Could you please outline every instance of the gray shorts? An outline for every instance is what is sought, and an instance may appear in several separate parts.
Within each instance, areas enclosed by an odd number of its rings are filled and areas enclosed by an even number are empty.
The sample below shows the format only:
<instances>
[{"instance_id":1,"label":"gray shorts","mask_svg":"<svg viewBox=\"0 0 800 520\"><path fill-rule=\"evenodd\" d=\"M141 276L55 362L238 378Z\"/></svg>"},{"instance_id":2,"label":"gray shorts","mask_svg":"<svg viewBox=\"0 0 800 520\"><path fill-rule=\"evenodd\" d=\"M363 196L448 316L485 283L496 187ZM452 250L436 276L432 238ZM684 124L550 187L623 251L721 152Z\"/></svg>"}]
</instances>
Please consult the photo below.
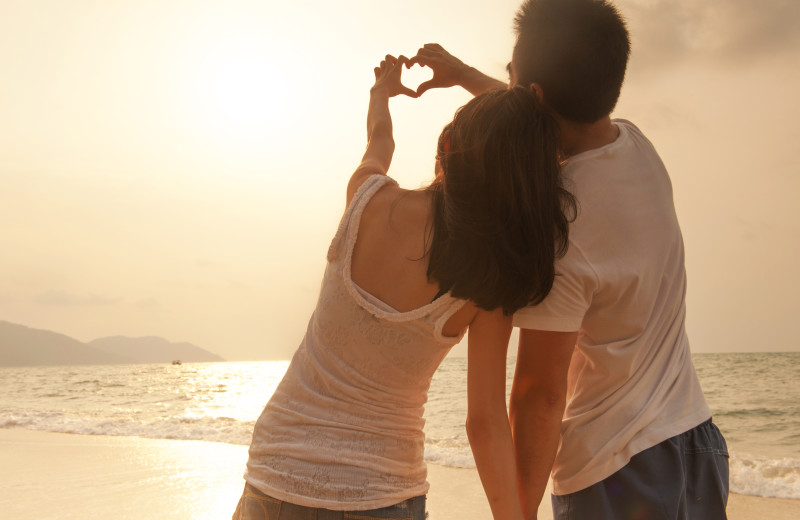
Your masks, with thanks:
<instances>
[{"instance_id":1,"label":"gray shorts","mask_svg":"<svg viewBox=\"0 0 800 520\"><path fill-rule=\"evenodd\" d=\"M386 519L409 520L424 520L426 516L425 508L426 496L414 497L394 505L382 508L363 511L337 511L327 509L301 506L276 499L265 494L250 485L246 484L241 498L231 520L382 520Z\"/></svg>"},{"instance_id":2,"label":"gray shorts","mask_svg":"<svg viewBox=\"0 0 800 520\"><path fill-rule=\"evenodd\" d=\"M726 443L718 428L709 420L690 430L671 438L634 456L626 466L607 478L587 488L571 494L552 496L554 519L563 520L725 520L729 485L728 453Z\"/></svg>"}]
</instances>

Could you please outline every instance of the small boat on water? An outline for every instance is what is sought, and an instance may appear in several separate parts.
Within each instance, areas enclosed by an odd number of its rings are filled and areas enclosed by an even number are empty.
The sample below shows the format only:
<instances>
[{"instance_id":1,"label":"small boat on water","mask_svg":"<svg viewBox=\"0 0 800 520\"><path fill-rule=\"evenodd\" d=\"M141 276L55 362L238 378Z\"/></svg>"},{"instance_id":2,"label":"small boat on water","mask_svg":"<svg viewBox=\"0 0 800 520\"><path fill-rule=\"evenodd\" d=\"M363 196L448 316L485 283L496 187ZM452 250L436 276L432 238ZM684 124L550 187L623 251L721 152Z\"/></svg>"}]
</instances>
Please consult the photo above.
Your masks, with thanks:
<instances>
[{"instance_id":1,"label":"small boat on water","mask_svg":"<svg viewBox=\"0 0 800 520\"><path fill-rule=\"evenodd\" d=\"M171 364L174 365L180 365L182 364L181 360L177 359L176 360L172 360Z\"/></svg>"}]
</instances>

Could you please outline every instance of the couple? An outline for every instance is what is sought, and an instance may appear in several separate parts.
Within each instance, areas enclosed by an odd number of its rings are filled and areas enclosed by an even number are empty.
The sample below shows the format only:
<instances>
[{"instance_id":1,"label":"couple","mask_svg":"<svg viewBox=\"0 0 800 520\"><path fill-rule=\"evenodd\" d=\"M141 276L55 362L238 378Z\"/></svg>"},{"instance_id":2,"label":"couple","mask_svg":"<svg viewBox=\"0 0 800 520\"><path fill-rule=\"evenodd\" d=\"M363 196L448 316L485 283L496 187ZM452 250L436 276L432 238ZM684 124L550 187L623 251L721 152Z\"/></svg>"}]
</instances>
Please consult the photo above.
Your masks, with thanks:
<instances>
[{"instance_id":1,"label":"couple","mask_svg":"<svg viewBox=\"0 0 800 520\"><path fill-rule=\"evenodd\" d=\"M632 123L608 117L619 96L629 52L628 32L616 9L604 0L527 0L519 10L508 86L469 67L436 45L426 45L411 59L387 57L376 69L367 118L368 146L347 187L347 208L330 248L319 300L305 336L285 376L255 426L246 473L247 483L233 519L425 519L426 475L422 413L431 376L448 351L469 328L467 434L494 519L533 519L552 471L556 519L723 519L727 497L728 466L725 442L712 420L691 361L685 329L685 276L682 241L673 205L669 177L651 144ZM458 111L439 137L433 183L424 190L403 190L387 175L394 148L388 99L399 94L417 96L429 88L461 86L477 96ZM505 397L507 345L512 324L522 328L509 412ZM434 76L414 93L401 84L402 67L416 63L432 68Z\"/></svg>"}]
</instances>

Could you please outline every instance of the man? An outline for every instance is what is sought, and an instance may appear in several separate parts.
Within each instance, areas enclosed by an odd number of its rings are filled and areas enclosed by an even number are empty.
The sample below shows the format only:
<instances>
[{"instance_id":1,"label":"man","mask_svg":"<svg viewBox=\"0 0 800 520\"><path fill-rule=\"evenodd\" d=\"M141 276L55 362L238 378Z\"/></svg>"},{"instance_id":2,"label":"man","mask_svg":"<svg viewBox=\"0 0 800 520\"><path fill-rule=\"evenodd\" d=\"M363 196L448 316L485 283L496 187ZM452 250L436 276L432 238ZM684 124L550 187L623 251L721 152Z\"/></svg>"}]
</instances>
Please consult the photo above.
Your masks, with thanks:
<instances>
[{"instance_id":1,"label":"man","mask_svg":"<svg viewBox=\"0 0 800 520\"><path fill-rule=\"evenodd\" d=\"M560 519L724 519L728 492L728 456L724 439L712 421L692 363L685 326L686 280L683 243L673 204L670 179L653 146L631 122L610 119L622 85L629 52L628 32L618 12L606 0L527 0L516 16L517 40L509 69L511 85L533 89L559 122L565 183L578 200L580 211L570 228L569 252L557 263L553 290L541 305L520 310L513 319L521 331L510 409L517 460L520 499L527 518L534 518L552 469L554 515ZM435 76L418 88L418 95L430 88L460 85L474 94L502 85L461 62L433 43L422 48L411 62L432 67Z\"/></svg>"}]
</instances>

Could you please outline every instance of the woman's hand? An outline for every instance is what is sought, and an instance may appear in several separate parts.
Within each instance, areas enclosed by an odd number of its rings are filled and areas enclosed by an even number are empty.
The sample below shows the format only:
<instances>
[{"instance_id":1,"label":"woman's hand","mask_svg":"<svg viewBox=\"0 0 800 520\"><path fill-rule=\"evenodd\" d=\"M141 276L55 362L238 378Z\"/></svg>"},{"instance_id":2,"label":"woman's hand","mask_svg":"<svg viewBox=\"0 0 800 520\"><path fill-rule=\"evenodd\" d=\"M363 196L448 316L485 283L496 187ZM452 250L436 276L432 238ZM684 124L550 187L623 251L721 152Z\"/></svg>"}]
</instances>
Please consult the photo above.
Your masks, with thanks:
<instances>
[{"instance_id":1,"label":"woman's hand","mask_svg":"<svg viewBox=\"0 0 800 520\"><path fill-rule=\"evenodd\" d=\"M385 58L374 70L375 76L375 83L370 91L370 99L367 117L367 148L358 167L351 177L347 189L347 205L349 206L354 194L367 178L372 175L386 175L392 159L394 151L393 129L391 115L389 109L389 98L400 94L404 94L411 97L417 97L416 92L402 85L401 78L402 67L410 61L404 55L397 58L387 54Z\"/></svg>"},{"instance_id":2,"label":"woman's hand","mask_svg":"<svg viewBox=\"0 0 800 520\"><path fill-rule=\"evenodd\" d=\"M390 55L386 55L385 59L381 61L379 66L374 68L375 82L371 90L372 93L385 91L388 97L393 97L399 94L403 94L413 98L419 97L417 92L406 87L402 84L401 76L403 65L408 66L410 62L406 57L401 55L397 58Z\"/></svg>"}]
</instances>

